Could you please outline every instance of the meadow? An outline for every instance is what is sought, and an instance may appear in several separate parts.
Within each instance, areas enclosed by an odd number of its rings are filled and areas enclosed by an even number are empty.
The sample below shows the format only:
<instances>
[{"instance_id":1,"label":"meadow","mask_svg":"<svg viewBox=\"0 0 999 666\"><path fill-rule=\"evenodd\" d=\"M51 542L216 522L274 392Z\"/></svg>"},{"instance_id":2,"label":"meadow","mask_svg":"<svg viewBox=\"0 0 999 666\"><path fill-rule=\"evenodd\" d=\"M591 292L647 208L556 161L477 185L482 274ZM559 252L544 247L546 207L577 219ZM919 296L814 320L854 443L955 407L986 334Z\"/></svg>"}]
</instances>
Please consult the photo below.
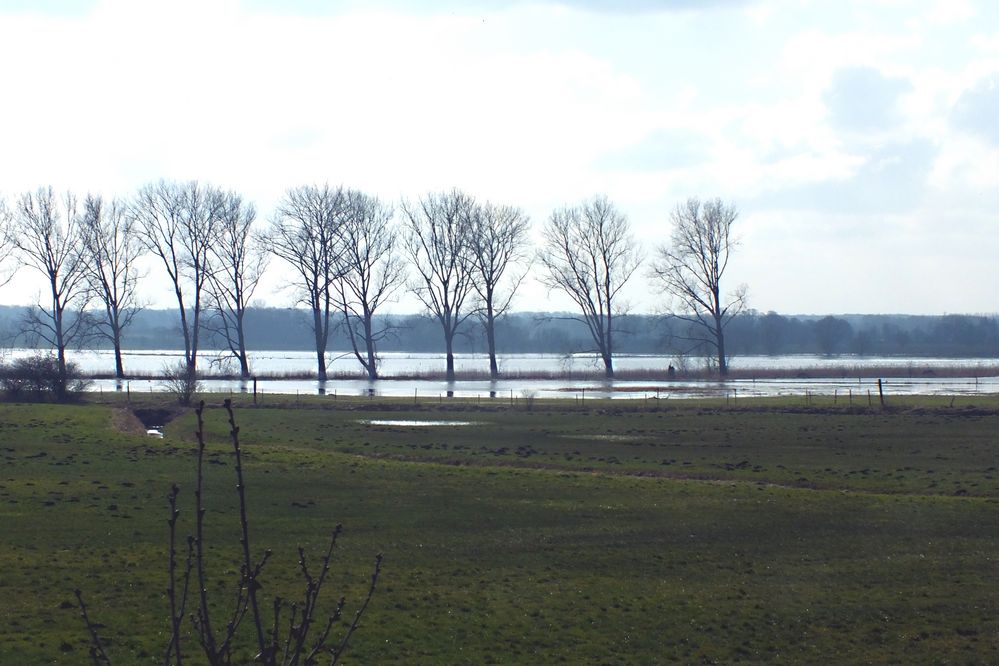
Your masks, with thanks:
<instances>
[{"instance_id":1,"label":"meadow","mask_svg":"<svg viewBox=\"0 0 999 666\"><path fill-rule=\"evenodd\" d=\"M414 404L406 400L270 397L260 406L237 396L254 551L275 551L263 574L263 597L291 595L298 586L296 544L317 557L336 522L344 525L325 606L346 594L348 614L363 600L375 553L385 553L381 579L344 663L499 663L640 664L667 663L996 663L999 602L994 590L999 574L999 400L990 397L894 399L886 409L814 400L670 401L450 401ZM192 531L195 417L155 394L128 404L113 396L72 405L0 404L0 663L85 663L88 643L72 590L81 588L115 664L161 663L167 635L166 576L167 495L172 482L181 486L181 533ZM208 405L206 491L210 593L220 608L229 604L239 559L235 485L224 411ZM167 421L163 440L148 438L136 415ZM241 664L253 660L249 626L242 628Z\"/></svg>"}]
</instances>

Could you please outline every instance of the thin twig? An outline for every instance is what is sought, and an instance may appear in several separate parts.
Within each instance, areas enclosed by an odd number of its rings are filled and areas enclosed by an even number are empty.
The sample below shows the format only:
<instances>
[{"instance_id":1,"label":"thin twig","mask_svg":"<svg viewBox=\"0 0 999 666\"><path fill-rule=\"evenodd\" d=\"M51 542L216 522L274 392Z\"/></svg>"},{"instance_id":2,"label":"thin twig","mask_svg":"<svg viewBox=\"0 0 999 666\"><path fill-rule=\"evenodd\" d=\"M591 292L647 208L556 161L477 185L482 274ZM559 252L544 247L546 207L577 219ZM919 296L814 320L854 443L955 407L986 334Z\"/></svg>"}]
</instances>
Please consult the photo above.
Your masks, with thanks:
<instances>
[{"instance_id":1,"label":"thin twig","mask_svg":"<svg viewBox=\"0 0 999 666\"><path fill-rule=\"evenodd\" d=\"M383 556L380 552L375 559L375 567L371 577L371 581L367 595L362 605L358 610L351 625L344 636L340 645L333 654L331 664L336 664L345 651L352 635L357 628L360 620L367 608L373 595L380 573Z\"/></svg>"},{"instance_id":2,"label":"thin twig","mask_svg":"<svg viewBox=\"0 0 999 666\"><path fill-rule=\"evenodd\" d=\"M105 650L98 634L96 626L90 620L81 590L77 589L74 591L86 627L89 633L91 642L90 653L92 661L95 665L101 665L110 666L111 662Z\"/></svg>"}]
</instances>

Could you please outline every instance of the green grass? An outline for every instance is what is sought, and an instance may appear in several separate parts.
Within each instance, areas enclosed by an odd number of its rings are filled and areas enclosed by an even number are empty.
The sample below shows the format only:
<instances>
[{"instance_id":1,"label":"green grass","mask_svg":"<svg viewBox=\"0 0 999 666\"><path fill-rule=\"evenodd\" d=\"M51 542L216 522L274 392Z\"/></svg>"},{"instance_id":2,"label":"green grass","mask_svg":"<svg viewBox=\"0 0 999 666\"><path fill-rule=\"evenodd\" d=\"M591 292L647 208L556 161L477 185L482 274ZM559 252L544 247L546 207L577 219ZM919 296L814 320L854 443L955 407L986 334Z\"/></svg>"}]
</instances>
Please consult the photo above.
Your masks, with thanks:
<instances>
[{"instance_id":1,"label":"green grass","mask_svg":"<svg viewBox=\"0 0 999 666\"><path fill-rule=\"evenodd\" d=\"M677 404L536 402L532 410L456 402L437 405L385 400L269 399L268 406L237 410L243 437L254 550L275 550L264 574L265 596L296 590L296 543L317 555L334 523L345 524L331 593L359 603L376 552L386 553L380 586L349 654L348 663L829 663L991 663L998 660L999 603L993 590L999 574L998 406L915 398L886 412L790 400ZM86 639L71 590L81 587L118 663L160 663L165 636L166 495L172 481L181 484L183 533L191 530L194 420L188 413L169 424L165 441L115 431L109 405L44 406L0 405L0 663L85 663ZM237 556L235 496L223 411L208 410L209 458L206 473L212 596L223 607L229 600ZM366 426L366 419L471 420L479 425L460 427ZM247 631L243 660L252 658Z\"/></svg>"}]
</instances>

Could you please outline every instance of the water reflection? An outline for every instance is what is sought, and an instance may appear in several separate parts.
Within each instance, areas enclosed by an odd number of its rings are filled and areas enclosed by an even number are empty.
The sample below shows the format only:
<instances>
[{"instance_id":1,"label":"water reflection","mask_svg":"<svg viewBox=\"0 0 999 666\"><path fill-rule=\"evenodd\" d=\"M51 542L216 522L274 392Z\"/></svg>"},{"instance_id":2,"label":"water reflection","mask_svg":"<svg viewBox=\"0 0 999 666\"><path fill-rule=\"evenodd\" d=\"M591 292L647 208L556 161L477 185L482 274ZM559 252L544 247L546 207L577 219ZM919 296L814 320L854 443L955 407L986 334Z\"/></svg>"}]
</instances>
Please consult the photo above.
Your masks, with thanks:
<instances>
[{"instance_id":1,"label":"water reflection","mask_svg":"<svg viewBox=\"0 0 999 666\"><path fill-rule=\"evenodd\" d=\"M560 379L538 380L459 381L451 383L429 380L328 380L325 384L312 380L259 380L254 393L333 395L409 397L418 403L441 400L443 396L473 399L487 395L493 399L510 399L529 395L538 399L592 400L597 399L673 399L738 396L738 398L813 394L866 396L868 388L877 396L876 379L808 379L701 381L675 381L662 382L617 380L609 382ZM891 378L884 381L885 395L940 394L969 395L999 393L999 377L964 378L921 377L917 378ZM210 393L228 393L243 389L240 380L202 380L203 391ZM117 384L114 379L92 381L89 389L95 392L116 390ZM161 392L163 387L159 382L143 381L136 386L136 391ZM125 382L124 389L130 392L132 382Z\"/></svg>"}]
</instances>

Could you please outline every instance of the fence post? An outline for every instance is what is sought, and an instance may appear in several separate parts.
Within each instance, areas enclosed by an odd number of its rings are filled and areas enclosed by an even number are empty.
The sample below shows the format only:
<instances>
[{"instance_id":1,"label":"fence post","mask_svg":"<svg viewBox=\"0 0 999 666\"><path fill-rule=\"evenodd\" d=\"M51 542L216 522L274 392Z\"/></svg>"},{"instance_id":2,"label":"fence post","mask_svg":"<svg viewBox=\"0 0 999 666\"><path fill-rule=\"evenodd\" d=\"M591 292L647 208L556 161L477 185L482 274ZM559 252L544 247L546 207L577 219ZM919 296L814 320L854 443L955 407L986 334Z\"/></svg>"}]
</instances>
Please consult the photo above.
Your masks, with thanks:
<instances>
[{"instance_id":1,"label":"fence post","mask_svg":"<svg viewBox=\"0 0 999 666\"><path fill-rule=\"evenodd\" d=\"M880 377L877 382L878 387L880 404L882 408L886 405L885 404L883 389L882 380Z\"/></svg>"}]
</instances>

